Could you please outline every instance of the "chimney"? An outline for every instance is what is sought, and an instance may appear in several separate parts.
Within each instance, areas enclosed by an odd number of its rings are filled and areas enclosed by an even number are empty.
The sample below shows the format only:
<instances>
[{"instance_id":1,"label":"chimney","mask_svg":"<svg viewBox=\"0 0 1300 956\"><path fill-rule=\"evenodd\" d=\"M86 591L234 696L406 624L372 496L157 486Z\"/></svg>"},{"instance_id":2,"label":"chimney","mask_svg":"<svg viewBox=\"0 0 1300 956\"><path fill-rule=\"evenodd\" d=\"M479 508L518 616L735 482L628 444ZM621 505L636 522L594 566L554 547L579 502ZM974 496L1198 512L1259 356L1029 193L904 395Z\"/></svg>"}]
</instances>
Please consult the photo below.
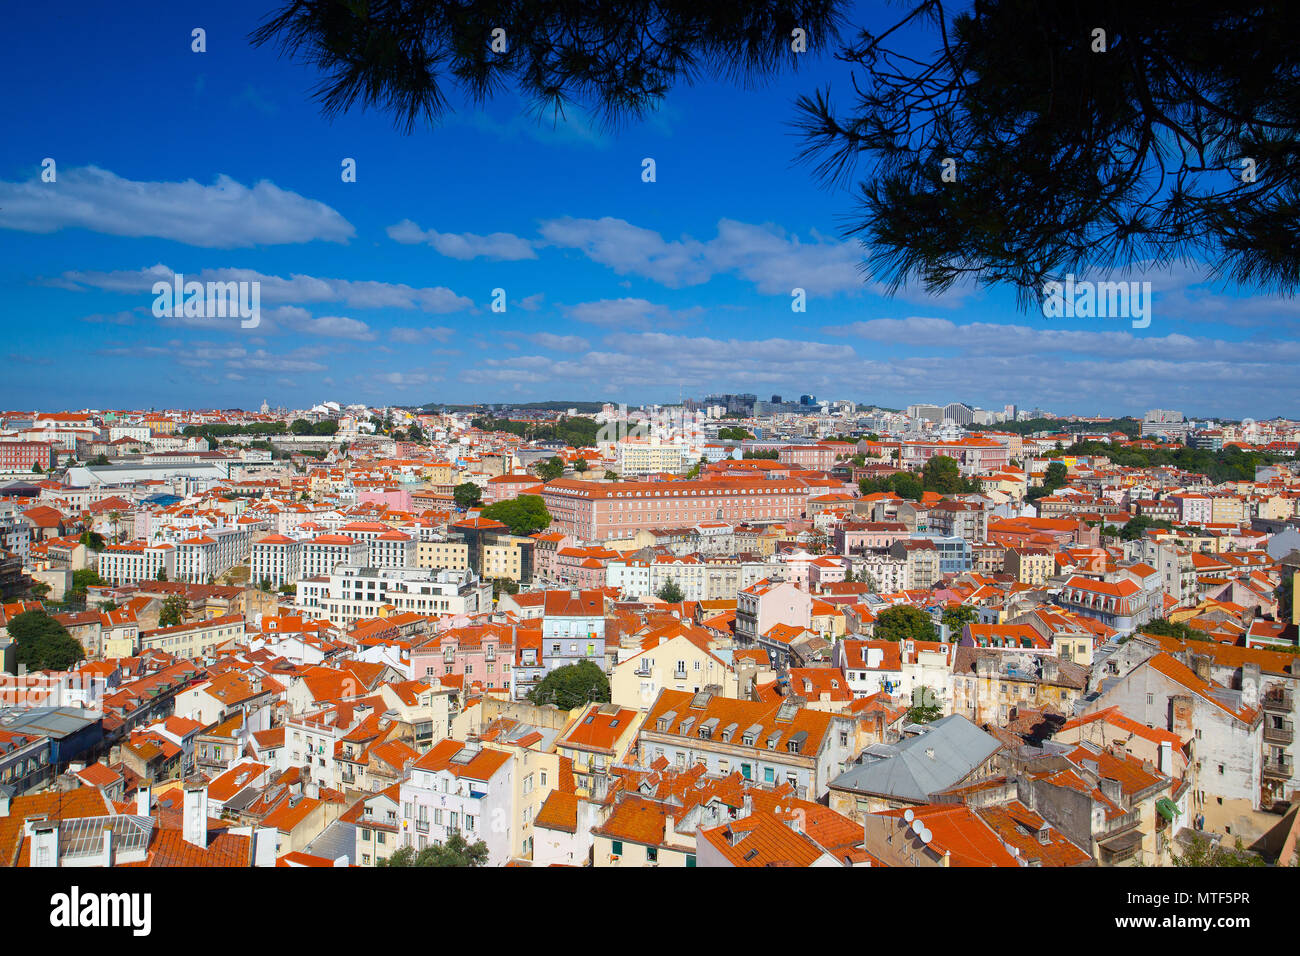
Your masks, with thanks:
<instances>
[{"instance_id":1,"label":"chimney","mask_svg":"<svg viewBox=\"0 0 1300 956\"><path fill-rule=\"evenodd\" d=\"M1159 764L1158 768L1160 772L1168 776L1172 776L1172 746L1170 741L1163 741L1160 743L1159 756Z\"/></svg>"},{"instance_id":2,"label":"chimney","mask_svg":"<svg viewBox=\"0 0 1300 956\"><path fill-rule=\"evenodd\" d=\"M1197 677L1207 682L1211 681L1210 668L1211 661L1208 655L1193 654L1191 657L1192 668Z\"/></svg>"},{"instance_id":3,"label":"chimney","mask_svg":"<svg viewBox=\"0 0 1300 956\"><path fill-rule=\"evenodd\" d=\"M1253 708L1258 707L1260 703L1260 669L1258 664L1252 662L1243 664L1241 676L1242 704L1244 707Z\"/></svg>"},{"instance_id":4,"label":"chimney","mask_svg":"<svg viewBox=\"0 0 1300 956\"><path fill-rule=\"evenodd\" d=\"M208 843L208 795L206 782L184 783L183 804L183 838L186 842L206 850Z\"/></svg>"},{"instance_id":5,"label":"chimney","mask_svg":"<svg viewBox=\"0 0 1300 956\"><path fill-rule=\"evenodd\" d=\"M30 852L30 866L35 867L58 867L59 863L58 839L59 833L59 823L42 816L29 818L27 822L27 832L31 843Z\"/></svg>"},{"instance_id":6,"label":"chimney","mask_svg":"<svg viewBox=\"0 0 1300 956\"><path fill-rule=\"evenodd\" d=\"M1194 706L1190 695L1177 695L1172 697L1170 701L1171 711L1171 723L1170 730L1184 740L1190 739L1194 735L1193 720Z\"/></svg>"},{"instance_id":7,"label":"chimney","mask_svg":"<svg viewBox=\"0 0 1300 956\"><path fill-rule=\"evenodd\" d=\"M673 833L676 821L675 816L671 813L666 813L664 821L664 839L666 843L671 837Z\"/></svg>"},{"instance_id":8,"label":"chimney","mask_svg":"<svg viewBox=\"0 0 1300 956\"><path fill-rule=\"evenodd\" d=\"M253 852L252 856L253 860L252 865L256 867L274 867L276 863L279 835L278 830L272 827L257 827L252 836Z\"/></svg>"},{"instance_id":9,"label":"chimney","mask_svg":"<svg viewBox=\"0 0 1300 956\"><path fill-rule=\"evenodd\" d=\"M136 794L136 815L146 817L151 815L151 789L149 785L145 784L138 788Z\"/></svg>"},{"instance_id":10,"label":"chimney","mask_svg":"<svg viewBox=\"0 0 1300 956\"><path fill-rule=\"evenodd\" d=\"M111 824L105 824L102 831L102 840L101 865L106 868L112 868L114 860L113 831Z\"/></svg>"},{"instance_id":11,"label":"chimney","mask_svg":"<svg viewBox=\"0 0 1300 956\"><path fill-rule=\"evenodd\" d=\"M10 795L8 790L5 786L0 786L0 817L5 817L9 816L10 808Z\"/></svg>"}]
</instances>

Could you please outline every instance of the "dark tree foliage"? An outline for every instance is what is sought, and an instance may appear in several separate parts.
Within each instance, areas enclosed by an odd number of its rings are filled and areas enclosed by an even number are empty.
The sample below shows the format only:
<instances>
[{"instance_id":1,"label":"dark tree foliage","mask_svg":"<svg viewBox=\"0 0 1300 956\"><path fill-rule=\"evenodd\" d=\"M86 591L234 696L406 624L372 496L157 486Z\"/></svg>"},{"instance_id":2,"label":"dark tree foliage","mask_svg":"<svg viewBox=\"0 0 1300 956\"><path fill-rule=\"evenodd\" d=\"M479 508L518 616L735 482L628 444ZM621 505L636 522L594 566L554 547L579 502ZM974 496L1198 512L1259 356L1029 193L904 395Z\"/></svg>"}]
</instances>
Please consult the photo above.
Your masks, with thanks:
<instances>
[{"instance_id":1,"label":"dark tree foliage","mask_svg":"<svg viewBox=\"0 0 1300 956\"><path fill-rule=\"evenodd\" d=\"M802 155L827 182L859 181L860 206L848 231L869 243L868 271L894 288L916 279L936 293L965 278L983 284L1010 282L1027 305L1046 281L1095 268L1204 259L1237 281L1291 292L1300 278L1300 148L1300 48L1283 24L1293 4L1280 0L1241 4L1188 0L1173 7L1159 0L986 0L954 10L940 0L912 0L903 19L880 32L864 31L839 54L855 71L854 95L843 111L833 106L829 89L799 98L797 125L807 139ZM932 32L934 54L918 58L900 40L915 28ZM948 159L956 160L955 181L944 181Z\"/></svg>"},{"instance_id":2,"label":"dark tree foliage","mask_svg":"<svg viewBox=\"0 0 1300 956\"><path fill-rule=\"evenodd\" d=\"M164 601L161 608L159 618L159 627L167 627L178 626L184 622L184 617L188 610L188 603L184 597L177 595L169 595Z\"/></svg>"},{"instance_id":3,"label":"dark tree foliage","mask_svg":"<svg viewBox=\"0 0 1300 956\"><path fill-rule=\"evenodd\" d=\"M30 671L53 670L66 670L85 657L83 646L69 634L62 624L42 611L33 610L17 615L8 622L9 637L17 644L16 662L26 666Z\"/></svg>"},{"instance_id":4,"label":"dark tree foliage","mask_svg":"<svg viewBox=\"0 0 1300 956\"><path fill-rule=\"evenodd\" d=\"M536 704L554 703L560 710L571 710L591 702L607 702L611 699L608 678L600 667L590 661L584 660L576 664L560 667L550 672L528 694L529 700Z\"/></svg>"},{"instance_id":5,"label":"dark tree foliage","mask_svg":"<svg viewBox=\"0 0 1300 956\"><path fill-rule=\"evenodd\" d=\"M965 605L946 609L942 615L942 622L949 630L949 638L954 641L960 637L965 624L977 621L977 612L973 607Z\"/></svg>"},{"instance_id":6,"label":"dark tree foliage","mask_svg":"<svg viewBox=\"0 0 1300 956\"><path fill-rule=\"evenodd\" d=\"M487 864L489 852L486 842L479 840L470 845L459 831L453 831L444 843L436 843L418 851L412 846L401 847L387 858L379 860L377 865L383 867L481 867Z\"/></svg>"},{"instance_id":7,"label":"dark tree foliage","mask_svg":"<svg viewBox=\"0 0 1300 956\"><path fill-rule=\"evenodd\" d=\"M918 608L907 605L898 605L881 612L876 621L873 632L875 639L893 641L937 641L937 635L930 616Z\"/></svg>"},{"instance_id":8,"label":"dark tree foliage","mask_svg":"<svg viewBox=\"0 0 1300 956\"><path fill-rule=\"evenodd\" d=\"M513 499L499 502L483 509L481 513L482 517L499 521L507 525L511 533L517 535L529 535L545 529L551 522L551 516L547 510L541 497L536 495L520 495Z\"/></svg>"},{"instance_id":9,"label":"dark tree foliage","mask_svg":"<svg viewBox=\"0 0 1300 956\"><path fill-rule=\"evenodd\" d=\"M453 495L456 506L463 510L477 505L481 502L482 494L479 486L471 482L467 482L454 486Z\"/></svg>"},{"instance_id":10,"label":"dark tree foliage","mask_svg":"<svg viewBox=\"0 0 1300 956\"><path fill-rule=\"evenodd\" d=\"M1183 623L1170 621L1164 618L1160 618L1150 621L1140 629L1142 633L1170 637L1185 641L1210 641L1207 636Z\"/></svg>"},{"instance_id":11,"label":"dark tree foliage","mask_svg":"<svg viewBox=\"0 0 1300 956\"><path fill-rule=\"evenodd\" d=\"M255 45L274 43L285 54L311 64L323 75L314 93L326 116L336 116L358 105L387 113L408 134L421 122L436 123L450 108L449 89L478 104L514 87L536 112L560 115L568 105L582 106L607 123L652 112L674 84L709 77L748 79L771 75L783 67L795 68L799 55L791 47L792 30L804 29L809 50L836 38L839 0L751 0L745 3L690 0L477 0L472 4L434 0L287 0L251 35ZM504 30L504 49L492 49L495 29Z\"/></svg>"},{"instance_id":12,"label":"dark tree foliage","mask_svg":"<svg viewBox=\"0 0 1300 956\"><path fill-rule=\"evenodd\" d=\"M954 7L939 0L907 0L904 12L841 34L843 0L484 0L470 4L433 0L282 0L251 38L313 66L322 77L314 94L329 117L358 106L380 109L408 132L447 113L451 87L476 104L514 89L540 114L579 105L608 123L656 109L673 84L709 76L752 81L798 65L791 31L805 29L808 50L834 49L853 74L837 104L829 87L799 98L795 125L804 140L801 155L828 183L857 183L858 205L844 231L868 242L867 272L895 289L912 280L938 292L961 280L1013 283L1026 306L1048 280L1110 266L1203 259L1234 280L1290 292L1300 283L1300 149L1300 48L1286 28L1291 0L1260 0L1250 5L1188 0L1173 6L1161 0L983 0ZM505 49L493 50L493 30L504 30ZM954 181L944 181L945 160L955 160Z\"/></svg>"},{"instance_id":13,"label":"dark tree foliage","mask_svg":"<svg viewBox=\"0 0 1300 956\"><path fill-rule=\"evenodd\" d=\"M684 600L684 594L674 578L668 578L656 594L656 597L668 603L679 603Z\"/></svg>"},{"instance_id":14,"label":"dark tree foliage","mask_svg":"<svg viewBox=\"0 0 1300 956\"><path fill-rule=\"evenodd\" d=\"M562 418L551 424L540 424L491 418L476 418L472 420L473 427L486 431L502 431L535 441L561 441L576 448L591 446L595 442L600 426L594 419L577 417L573 418Z\"/></svg>"},{"instance_id":15,"label":"dark tree foliage","mask_svg":"<svg viewBox=\"0 0 1300 956\"><path fill-rule=\"evenodd\" d=\"M1103 456L1115 464L1126 467L1145 468L1168 465L1191 473L1204 475L1216 483L1231 481L1254 481L1256 466L1292 460L1286 457L1258 451L1247 452L1234 445L1219 451L1186 447L1147 449L1095 442L1078 442L1065 449L1066 454L1077 456Z\"/></svg>"},{"instance_id":16,"label":"dark tree foliage","mask_svg":"<svg viewBox=\"0 0 1300 956\"><path fill-rule=\"evenodd\" d=\"M535 470L538 476L544 481L551 481L562 476L565 469L564 461L559 456L552 456L551 458L538 462L535 466Z\"/></svg>"}]
</instances>

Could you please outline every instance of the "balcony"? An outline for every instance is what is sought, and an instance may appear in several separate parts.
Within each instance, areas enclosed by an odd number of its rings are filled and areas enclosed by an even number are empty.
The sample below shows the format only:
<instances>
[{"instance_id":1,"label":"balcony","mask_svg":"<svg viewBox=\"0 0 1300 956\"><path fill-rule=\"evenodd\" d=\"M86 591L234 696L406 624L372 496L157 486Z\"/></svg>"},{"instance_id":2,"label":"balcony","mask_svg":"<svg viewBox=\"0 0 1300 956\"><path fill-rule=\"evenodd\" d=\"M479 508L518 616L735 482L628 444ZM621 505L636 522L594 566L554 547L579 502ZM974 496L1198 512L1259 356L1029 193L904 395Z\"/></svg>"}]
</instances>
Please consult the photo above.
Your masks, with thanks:
<instances>
[{"instance_id":1,"label":"balcony","mask_svg":"<svg viewBox=\"0 0 1300 956\"><path fill-rule=\"evenodd\" d=\"M1294 738L1294 726L1291 720L1281 720L1279 726L1274 726L1272 722L1265 725L1263 731L1263 739L1269 743L1285 745L1291 744Z\"/></svg>"},{"instance_id":2,"label":"balcony","mask_svg":"<svg viewBox=\"0 0 1300 956\"><path fill-rule=\"evenodd\" d=\"M1293 713L1293 695L1291 691L1278 688L1274 688L1268 691L1263 697L1263 706L1266 711Z\"/></svg>"},{"instance_id":3,"label":"balcony","mask_svg":"<svg viewBox=\"0 0 1300 956\"><path fill-rule=\"evenodd\" d=\"M1288 756L1280 760L1264 760L1262 766L1263 777L1281 780L1288 780L1293 776L1294 766L1293 762Z\"/></svg>"}]
</instances>

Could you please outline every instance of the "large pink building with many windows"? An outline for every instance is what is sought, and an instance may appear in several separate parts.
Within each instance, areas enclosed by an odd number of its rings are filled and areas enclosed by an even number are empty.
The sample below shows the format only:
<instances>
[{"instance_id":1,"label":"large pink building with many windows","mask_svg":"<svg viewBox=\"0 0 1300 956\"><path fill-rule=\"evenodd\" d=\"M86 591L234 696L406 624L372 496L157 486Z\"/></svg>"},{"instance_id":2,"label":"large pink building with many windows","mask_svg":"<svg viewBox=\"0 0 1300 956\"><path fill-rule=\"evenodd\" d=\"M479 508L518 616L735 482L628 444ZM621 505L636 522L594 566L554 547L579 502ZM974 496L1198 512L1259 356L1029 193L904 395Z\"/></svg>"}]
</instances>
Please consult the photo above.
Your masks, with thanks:
<instances>
[{"instance_id":1,"label":"large pink building with many windows","mask_svg":"<svg viewBox=\"0 0 1300 956\"><path fill-rule=\"evenodd\" d=\"M790 520L802 516L810 489L801 479L767 480L636 482L595 482L561 479L546 484L542 496L553 519L551 529L590 541L630 536L641 529L691 527L702 521L721 520L732 524Z\"/></svg>"}]
</instances>

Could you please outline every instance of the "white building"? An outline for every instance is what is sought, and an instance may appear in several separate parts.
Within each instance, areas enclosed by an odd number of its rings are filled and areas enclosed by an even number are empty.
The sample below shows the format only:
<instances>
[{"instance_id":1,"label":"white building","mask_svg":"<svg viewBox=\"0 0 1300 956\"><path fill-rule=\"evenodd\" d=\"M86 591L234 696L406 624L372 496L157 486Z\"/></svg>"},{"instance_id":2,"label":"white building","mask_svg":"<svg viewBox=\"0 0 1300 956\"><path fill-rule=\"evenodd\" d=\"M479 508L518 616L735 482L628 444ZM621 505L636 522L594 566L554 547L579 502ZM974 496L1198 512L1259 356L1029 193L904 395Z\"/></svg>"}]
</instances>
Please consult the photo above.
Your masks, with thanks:
<instances>
[{"instance_id":1,"label":"white building","mask_svg":"<svg viewBox=\"0 0 1300 956\"><path fill-rule=\"evenodd\" d=\"M353 565L341 565L332 573L298 581L295 609L303 615L316 618L325 617L340 625L349 625L363 618L377 617L386 605L401 613L407 612L430 616L451 615L472 615L492 610L492 586L481 582L472 570L404 568L372 568Z\"/></svg>"},{"instance_id":2,"label":"white building","mask_svg":"<svg viewBox=\"0 0 1300 956\"><path fill-rule=\"evenodd\" d=\"M402 807L399 840L402 846L411 846L417 852L431 844L444 843L453 832L459 832L469 844L482 839L488 846L488 866L503 866L509 860L514 842L516 822L513 810L513 784L514 756L503 751L447 740L438 744L412 766L409 778L400 785Z\"/></svg>"},{"instance_id":3,"label":"white building","mask_svg":"<svg viewBox=\"0 0 1300 956\"><path fill-rule=\"evenodd\" d=\"M192 583L205 583L216 578L243 560L249 554L252 533L248 528L234 527L214 528L200 535L180 541L175 547L175 579Z\"/></svg>"},{"instance_id":4,"label":"white building","mask_svg":"<svg viewBox=\"0 0 1300 956\"><path fill-rule=\"evenodd\" d=\"M124 585L157 578L159 570L165 570L168 581L175 579L175 546L168 544L151 545L140 541L119 545L106 545L104 550L99 553L97 570L100 577L113 585Z\"/></svg>"}]
</instances>

